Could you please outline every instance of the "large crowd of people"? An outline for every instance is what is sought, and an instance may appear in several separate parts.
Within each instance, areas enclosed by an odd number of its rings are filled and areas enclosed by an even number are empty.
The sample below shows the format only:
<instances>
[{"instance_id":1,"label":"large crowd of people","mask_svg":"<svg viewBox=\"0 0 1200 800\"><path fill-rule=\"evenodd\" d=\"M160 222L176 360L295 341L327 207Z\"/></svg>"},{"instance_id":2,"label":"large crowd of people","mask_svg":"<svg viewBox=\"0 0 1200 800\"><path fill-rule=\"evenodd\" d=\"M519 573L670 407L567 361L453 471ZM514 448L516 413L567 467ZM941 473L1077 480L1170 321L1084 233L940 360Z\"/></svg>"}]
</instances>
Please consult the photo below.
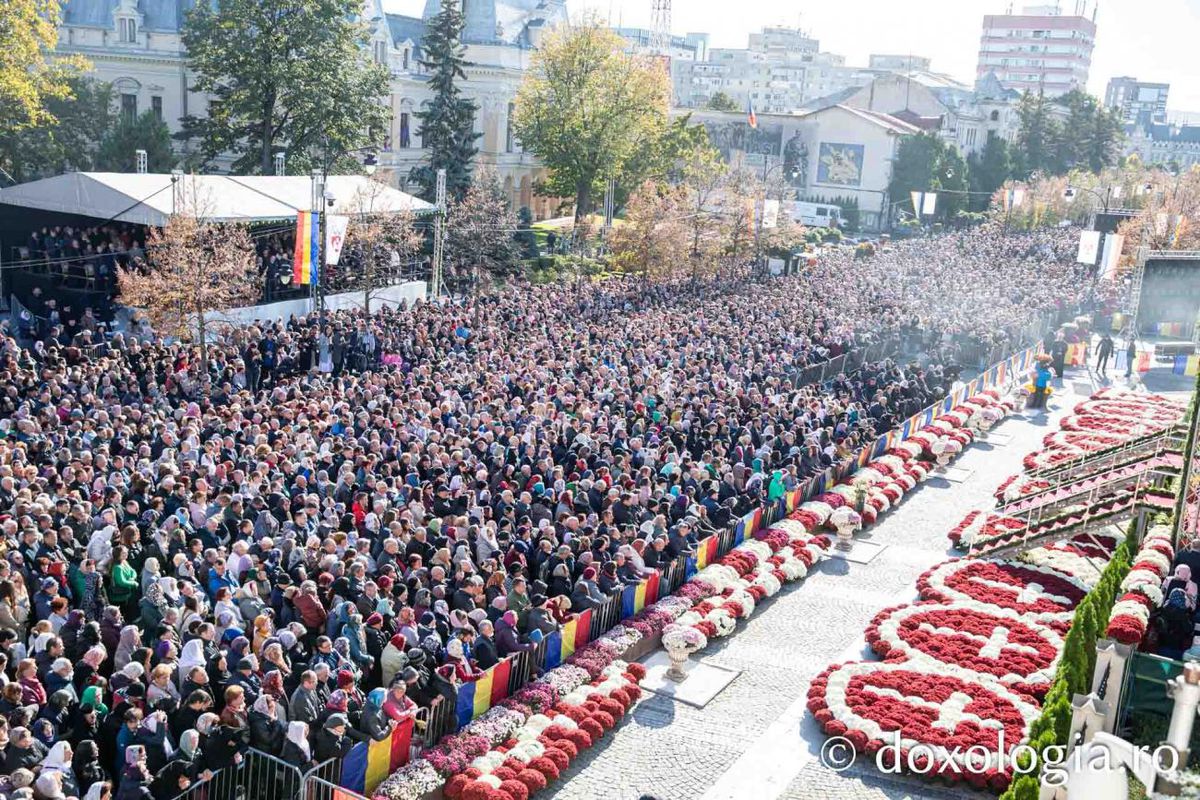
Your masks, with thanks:
<instances>
[{"instance_id":1,"label":"large crowd of people","mask_svg":"<svg viewBox=\"0 0 1200 800\"><path fill-rule=\"evenodd\" d=\"M87 350L60 327L38 332L31 343L6 336L0 354L0 747L6 797L168 800L254 748L302 766L345 755L356 740L380 739L421 709L455 701L456 687L511 653L528 650L568 619L690 551L700 535L829 466L946 393L955 368L949 363L967 339L1001 347L1038 316L1095 299L1091 279L1073 264L1075 232L1010 235L983 231L895 244L869 260L825 252L797 276L652 286L636 281L510 287L500 293L365 314L345 311L234 328L206 350L122 332ZM808 386L800 380L807 367L874 344L896 355Z\"/></svg>"}]
</instances>

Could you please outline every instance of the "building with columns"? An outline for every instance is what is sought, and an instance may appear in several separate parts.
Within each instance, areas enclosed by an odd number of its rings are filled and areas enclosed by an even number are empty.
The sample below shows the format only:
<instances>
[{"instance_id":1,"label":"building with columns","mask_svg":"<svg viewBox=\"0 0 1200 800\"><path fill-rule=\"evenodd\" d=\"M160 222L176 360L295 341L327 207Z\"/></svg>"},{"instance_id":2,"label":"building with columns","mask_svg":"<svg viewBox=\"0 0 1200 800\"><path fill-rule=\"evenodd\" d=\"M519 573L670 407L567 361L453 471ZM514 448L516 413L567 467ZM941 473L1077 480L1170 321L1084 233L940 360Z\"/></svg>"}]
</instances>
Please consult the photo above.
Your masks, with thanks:
<instances>
[{"instance_id":1,"label":"building with columns","mask_svg":"<svg viewBox=\"0 0 1200 800\"><path fill-rule=\"evenodd\" d=\"M111 84L121 113L133 116L150 109L176 132L184 115L205 115L209 98L193 89L195 79L188 69L180 32L186 15L197 0L64 0L58 52L84 55L93 63L93 76ZM476 130L481 134L476 164L490 166L497 174L515 210L527 205L538 220L558 213L558 200L534 195L533 187L545 172L532 155L525 152L514 135L511 122L515 96L532 55L547 30L568 18L564 0L463 0L466 22L462 39L467 46L464 94L477 102ZM370 32L370 56L389 67L392 87L386 100L392 112L389 135L380 143L379 172L393 186L406 190L410 173L426 159L415 114L432 98L427 76L418 62L426 21L440 10L440 0L427 0L420 18L384 13L380 0L364 0L363 17Z\"/></svg>"}]
</instances>

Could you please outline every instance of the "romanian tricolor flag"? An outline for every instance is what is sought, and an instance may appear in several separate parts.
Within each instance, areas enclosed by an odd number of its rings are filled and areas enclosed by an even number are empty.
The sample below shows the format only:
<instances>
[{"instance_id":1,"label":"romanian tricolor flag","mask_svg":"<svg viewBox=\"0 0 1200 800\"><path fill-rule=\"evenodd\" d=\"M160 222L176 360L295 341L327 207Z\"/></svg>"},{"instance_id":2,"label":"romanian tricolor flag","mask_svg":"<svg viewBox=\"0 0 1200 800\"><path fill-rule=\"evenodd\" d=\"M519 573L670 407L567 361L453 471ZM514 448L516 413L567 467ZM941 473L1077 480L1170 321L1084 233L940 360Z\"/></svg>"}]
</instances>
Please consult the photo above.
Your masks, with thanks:
<instances>
[{"instance_id":1,"label":"romanian tricolor flag","mask_svg":"<svg viewBox=\"0 0 1200 800\"><path fill-rule=\"evenodd\" d=\"M315 284L318 279L319 237L319 226L315 212L298 212L293 269L293 284L297 286Z\"/></svg>"},{"instance_id":2,"label":"romanian tricolor flag","mask_svg":"<svg viewBox=\"0 0 1200 800\"><path fill-rule=\"evenodd\" d=\"M589 641L591 624L591 609L573 617L561 629L550 634L545 639L545 658L543 666L546 670L552 669L560 665L578 649L584 646ZM625 589L634 589L637 587L630 586Z\"/></svg>"},{"instance_id":3,"label":"romanian tricolor flag","mask_svg":"<svg viewBox=\"0 0 1200 800\"><path fill-rule=\"evenodd\" d=\"M752 103L748 98L747 113L749 126L753 129L757 129L758 125L758 119Z\"/></svg>"},{"instance_id":4,"label":"romanian tricolor flag","mask_svg":"<svg viewBox=\"0 0 1200 800\"><path fill-rule=\"evenodd\" d=\"M646 605L656 602L658 598L660 579L659 573L655 573L646 579L635 585L627 585L622 591L622 618L632 617L644 609ZM567 625L563 627L564 639L570 638Z\"/></svg>"},{"instance_id":5,"label":"romanian tricolor flag","mask_svg":"<svg viewBox=\"0 0 1200 800\"><path fill-rule=\"evenodd\" d=\"M710 564L715 562L717 558L717 536L711 536L704 539L698 543L695 555L697 566L697 570L702 570Z\"/></svg>"},{"instance_id":6,"label":"romanian tricolor flag","mask_svg":"<svg viewBox=\"0 0 1200 800\"><path fill-rule=\"evenodd\" d=\"M369 796L378 785L390 774L406 764L408 760L414 723L411 718L395 727L388 737L380 741L359 742L347 754L343 762L341 785L354 794L346 794L347 799L363 795Z\"/></svg>"},{"instance_id":7,"label":"romanian tricolor flag","mask_svg":"<svg viewBox=\"0 0 1200 800\"><path fill-rule=\"evenodd\" d=\"M511 668L511 660L505 659L490 667L477 681L462 684L458 689L456 708L456 715L459 729L464 726L507 697Z\"/></svg>"}]
</instances>

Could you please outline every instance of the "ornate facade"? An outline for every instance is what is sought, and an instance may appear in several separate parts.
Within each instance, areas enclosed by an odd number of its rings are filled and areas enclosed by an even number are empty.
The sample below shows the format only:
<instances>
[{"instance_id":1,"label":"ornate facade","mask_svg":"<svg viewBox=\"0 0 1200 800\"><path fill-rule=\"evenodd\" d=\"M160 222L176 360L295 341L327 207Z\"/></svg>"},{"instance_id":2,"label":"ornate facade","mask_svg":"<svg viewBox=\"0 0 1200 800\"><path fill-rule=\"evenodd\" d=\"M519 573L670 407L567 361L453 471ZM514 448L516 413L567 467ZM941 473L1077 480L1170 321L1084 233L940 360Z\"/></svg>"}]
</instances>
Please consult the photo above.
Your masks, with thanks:
<instances>
[{"instance_id":1,"label":"ornate facade","mask_svg":"<svg viewBox=\"0 0 1200 800\"><path fill-rule=\"evenodd\" d=\"M79 53L92 61L94 77L112 84L121 114L135 115L151 109L176 132L183 116L205 114L209 98L193 89L194 77L188 69L180 32L186 14L196 0L66 0L60 32L59 53ZM557 200L534 195L533 187L545 171L531 154L525 152L513 134L511 122L515 96L534 49L547 29L566 20L565 0L464 0L468 68L463 92L480 105L475 128L481 134L477 163L494 168L514 208L528 206L539 220L557 213ZM384 13L379 0L364 0L363 17L369 28L371 57L388 66L392 77L388 101L392 118L389 134L381 144L380 172L395 187L406 189L410 172L426 159L415 114L431 97L427 78L418 62L426 20L440 11L440 0L426 0L421 18Z\"/></svg>"}]
</instances>

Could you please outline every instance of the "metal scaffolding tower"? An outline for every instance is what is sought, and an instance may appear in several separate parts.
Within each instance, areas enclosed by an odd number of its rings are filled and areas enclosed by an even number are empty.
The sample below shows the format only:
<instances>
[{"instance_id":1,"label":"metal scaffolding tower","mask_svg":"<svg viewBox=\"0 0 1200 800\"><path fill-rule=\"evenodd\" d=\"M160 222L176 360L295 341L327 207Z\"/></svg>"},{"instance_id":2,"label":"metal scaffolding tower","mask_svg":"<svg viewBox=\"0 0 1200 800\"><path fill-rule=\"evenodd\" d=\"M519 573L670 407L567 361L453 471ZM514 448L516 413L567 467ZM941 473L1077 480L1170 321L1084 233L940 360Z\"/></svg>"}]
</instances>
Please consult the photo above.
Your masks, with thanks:
<instances>
[{"instance_id":1,"label":"metal scaffolding tower","mask_svg":"<svg viewBox=\"0 0 1200 800\"><path fill-rule=\"evenodd\" d=\"M650 47L653 53L657 55L670 55L671 0L652 0L652 21Z\"/></svg>"}]
</instances>

